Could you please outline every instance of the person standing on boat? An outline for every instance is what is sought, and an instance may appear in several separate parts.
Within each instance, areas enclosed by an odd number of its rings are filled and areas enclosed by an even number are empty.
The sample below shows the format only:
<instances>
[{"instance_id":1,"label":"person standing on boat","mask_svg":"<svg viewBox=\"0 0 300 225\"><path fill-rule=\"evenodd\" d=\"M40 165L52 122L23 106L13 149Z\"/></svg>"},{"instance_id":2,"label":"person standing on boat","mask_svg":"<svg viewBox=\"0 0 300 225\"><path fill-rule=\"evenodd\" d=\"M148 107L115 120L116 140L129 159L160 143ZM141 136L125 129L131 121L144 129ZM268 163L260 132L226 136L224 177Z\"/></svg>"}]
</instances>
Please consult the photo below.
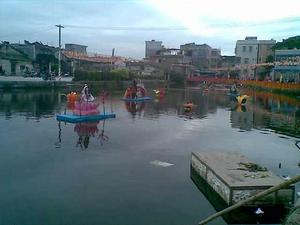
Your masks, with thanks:
<instances>
[{"instance_id":1,"label":"person standing on boat","mask_svg":"<svg viewBox=\"0 0 300 225\"><path fill-rule=\"evenodd\" d=\"M235 94L237 94L237 88L235 83L231 86L230 91L230 93Z\"/></svg>"},{"instance_id":2,"label":"person standing on boat","mask_svg":"<svg viewBox=\"0 0 300 225\"><path fill-rule=\"evenodd\" d=\"M132 93L132 98L137 98L137 82L134 78L133 83L132 92L131 95Z\"/></svg>"},{"instance_id":3,"label":"person standing on boat","mask_svg":"<svg viewBox=\"0 0 300 225\"><path fill-rule=\"evenodd\" d=\"M81 99L84 101L93 101L94 99L94 98L91 94L87 84L85 84L81 92Z\"/></svg>"}]
</instances>

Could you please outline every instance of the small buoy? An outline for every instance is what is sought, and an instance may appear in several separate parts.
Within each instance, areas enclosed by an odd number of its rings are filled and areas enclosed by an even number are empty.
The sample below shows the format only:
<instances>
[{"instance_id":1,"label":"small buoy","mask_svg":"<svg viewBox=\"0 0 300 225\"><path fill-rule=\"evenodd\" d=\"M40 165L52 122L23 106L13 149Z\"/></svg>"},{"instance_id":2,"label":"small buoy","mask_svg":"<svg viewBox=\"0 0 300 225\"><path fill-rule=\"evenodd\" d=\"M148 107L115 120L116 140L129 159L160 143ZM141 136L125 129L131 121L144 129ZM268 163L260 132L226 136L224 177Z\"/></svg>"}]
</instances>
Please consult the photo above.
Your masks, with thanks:
<instances>
[{"instance_id":1,"label":"small buoy","mask_svg":"<svg viewBox=\"0 0 300 225\"><path fill-rule=\"evenodd\" d=\"M255 212L256 215L260 215L264 214L264 211L261 210L261 208L258 208Z\"/></svg>"}]
</instances>

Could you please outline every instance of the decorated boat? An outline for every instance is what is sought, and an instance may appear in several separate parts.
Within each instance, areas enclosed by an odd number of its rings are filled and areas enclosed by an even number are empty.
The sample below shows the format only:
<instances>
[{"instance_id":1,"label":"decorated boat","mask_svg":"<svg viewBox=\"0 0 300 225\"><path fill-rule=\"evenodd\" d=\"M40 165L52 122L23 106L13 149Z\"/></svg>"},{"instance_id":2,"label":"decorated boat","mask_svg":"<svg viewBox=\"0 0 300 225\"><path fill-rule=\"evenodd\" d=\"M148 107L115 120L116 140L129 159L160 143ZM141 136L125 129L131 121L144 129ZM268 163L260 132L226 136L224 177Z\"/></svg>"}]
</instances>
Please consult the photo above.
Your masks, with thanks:
<instances>
[{"instance_id":1,"label":"decorated boat","mask_svg":"<svg viewBox=\"0 0 300 225\"><path fill-rule=\"evenodd\" d=\"M123 96L122 100L127 101L144 101L152 99L148 96L147 97L147 92L143 84L140 82L137 84L135 80L133 81L133 85L127 88Z\"/></svg>"},{"instance_id":2,"label":"decorated boat","mask_svg":"<svg viewBox=\"0 0 300 225\"><path fill-rule=\"evenodd\" d=\"M71 92L71 93L67 95L68 105L68 107L70 103L72 103L71 112L66 112L62 114L57 115L56 117L58 121L63 121L73 123L86 122L93 121L97 121L109 118L115 118L115 113L111 112L110 113L106 112L105 111L105 99L107 95L103 93L102 94L99 99L94 98L89 91L87 85L85 85L80 96L74 92ZM103 107L103 111L101 114L99 107L102 102Z\"/></svg>"}]
</instances>

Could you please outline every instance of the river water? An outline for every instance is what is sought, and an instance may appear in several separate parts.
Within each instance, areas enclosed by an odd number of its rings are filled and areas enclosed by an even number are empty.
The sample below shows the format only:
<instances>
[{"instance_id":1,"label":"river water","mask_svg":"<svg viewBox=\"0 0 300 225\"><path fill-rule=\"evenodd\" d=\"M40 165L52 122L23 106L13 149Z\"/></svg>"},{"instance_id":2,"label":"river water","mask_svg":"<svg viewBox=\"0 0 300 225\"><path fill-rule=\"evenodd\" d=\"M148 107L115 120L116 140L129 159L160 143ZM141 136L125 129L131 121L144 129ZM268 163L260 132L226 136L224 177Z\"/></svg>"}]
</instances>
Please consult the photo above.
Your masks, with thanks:
<instances>
[{"instance_id":1,"label":"river water","mask_svg":"<svg viewBox=\"0 0 300 225\"><path fill-rule=\"evenodd\" d=\"M112 225L139 225L143 224L168 225L195 224L216 211L207 199L198 189L190 178L190 162L191 152L211 151L238 152L255 162L266 167L274 173L281 176L293 176L299 173L300 151L296 145L300 135L300 101L296 98L267 93L246 91L250 97L245 107L238 107L232 103L224 90L210 90L206 92L189 89L182 90L168 89L164 97L156 99L150 91L152 100L138 105L127 105L121 100L122 92L114 92L106 101L105 112L116 112L116 118L88 124L57 123L55 115L69 108L64 97L59 98L59 94L65 92L56 90L32 91L28 90L0 91L0 225L18 224L29 225L41 224L46 225L58 224L87 225L99 224ZM182 104L191 100L197 107L190 113L184 112ZM223 219L219 218L209 224L227 224ZM296 194L300 188L296 184ZM170 163L161 164L156 162Z\"/></svg>"}]
</instances>

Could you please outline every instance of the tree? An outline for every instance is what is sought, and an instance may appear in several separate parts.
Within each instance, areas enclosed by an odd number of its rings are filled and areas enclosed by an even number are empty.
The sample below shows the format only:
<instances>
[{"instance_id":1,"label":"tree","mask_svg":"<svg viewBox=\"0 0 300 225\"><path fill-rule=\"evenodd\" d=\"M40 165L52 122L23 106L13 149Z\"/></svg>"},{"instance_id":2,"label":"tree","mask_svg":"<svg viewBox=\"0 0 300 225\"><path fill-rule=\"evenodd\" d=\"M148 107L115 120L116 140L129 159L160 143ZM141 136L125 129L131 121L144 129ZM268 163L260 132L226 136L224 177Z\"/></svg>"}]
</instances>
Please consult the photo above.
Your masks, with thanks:
<instances>
[{"instance_id":1,"label":"tree","mask_svg":"<svg viewBox=\"0 0 300 225\"><path fill-rule=\"evenodd\" d=\"M112 76L112 79L117 80L128 80L130 77L129 69L125 68L117 68L115 69L114 69L110 71L110 75Z\"/></svg>"},{"instance_id":2,"label":"tree","mask_svg":"<svg viewBox=\"0 0 300 225\"><path fill-rule=\"evenodd\" d=\"M295 48L300 49L300 36L293 36L295 37L290 37L287 39L283 39L282 42L277 42L273 48L274 50L287 49L293 49Z\"/></svg>"},{"instance_id":3,"label":"tree","mask_svg":"<svg viewBox=\"0 0 300 225\"><path fill-rule=\"evenodd\" d=\"M266 58L266 63L270 63L274 62L274 56L272 55L268 55Z\"/></svg>"}]
</instances>

